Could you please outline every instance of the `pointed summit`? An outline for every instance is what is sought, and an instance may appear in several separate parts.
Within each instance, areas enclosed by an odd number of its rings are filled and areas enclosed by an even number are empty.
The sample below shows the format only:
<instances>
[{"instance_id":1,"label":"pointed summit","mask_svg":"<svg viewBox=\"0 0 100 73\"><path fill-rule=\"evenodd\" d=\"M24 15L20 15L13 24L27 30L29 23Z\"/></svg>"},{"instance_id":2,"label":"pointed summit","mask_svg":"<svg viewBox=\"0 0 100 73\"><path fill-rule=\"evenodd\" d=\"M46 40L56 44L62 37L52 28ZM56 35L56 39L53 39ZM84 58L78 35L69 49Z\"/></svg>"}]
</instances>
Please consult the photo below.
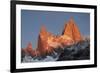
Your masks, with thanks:
<instances>
[{"instance_id":1,"label":"pointed summit","mask_svg":"<svg viewBox=\"0 0 100 73\"><path fill-rule=\"evenodd\" d=\"M73 45L73 44L78 42L82 40L83 39L80 32L78 27L74 21L73 17L71 17L69 21L66 23L65 24L64 29L62 33L62 35L58 36L59 35L54 35L46 30L46 27L43 25L41 26L39 36L38 34L38 39L37 48L36 49L32 49L32 44L30 41L25 49L22 49L22 52L28 54L26 55L31 55L32 57L37 56L39 56L49 54L56 50L58 48L62 48L62 49L67 46Z\"/></svg>"},{"instance_id":2,"label":"pointed summit","mask_svg":"<svg viewBox=\"0 0 100 73\"><path fill-rule=\"evenodd\" d=\"M72 16L69 21L69 23L75 23L74 20L74 18Z\"/></svg>"},{"instance_id":3,"label":"pointed summit","mask_svg":"<svg viewBox=\"0 0 100 73\"><path fill-rule=\"evenodd\" d=\"M32 44L33 43L29 42L26 48L27 51L30 52L32 51Z\"/></svg>"},{"instance_id":4,"label":"pointed summit","mask_svg":"<svg viewBox=\"0 0 100 73\"><path fill-rule=\"evenodd\" d=\"M82 40L81 34L78 27L75 23L73 18L71 17L72 18L68 21L69 22L65 24L64 29L62 33L64 35L66 35L72 38L74 42L78 42L78 41Z\"/></svg>"},{"instance_id":5,"label":"pointed summit","mask_svg":"<svg viewBox=\"0 0 100 73\"><path fill-rule=\"evenodd\" d=\"M47 32L46 28L43 24L40 29L40 31L39 35L44 35L44 37L47 33Z\"/></svg>"},{"instance_id":6,"label":"pointed summit","mask_svg":"<svg viewBox=\"0 0 100 73\"><path fill-rule=\"evenodd\" d=\"M32 48L32 44L33 43L29 42L27 48Z\"/></svg>"},{"instance_id":7,"label":"pointed summit","mask_svg":"<svg viewBox=\"0 0 100 73\"><path fill-rule=\"evenodd\" d=\"M41 54L44 54L48 48L48 44L47 41L49 34L46 29L45 26L41 26L40 33L38 37L38 41L37 48Z\"/></svg>"},{"instance_id":8,"label":"pointed summit","mask_svg":"<svg viewBox=\"0 0 100 73\"><path fill-rule=\"evenodd\" d=\"M41 55L42 54L46 54L52 52L52 47L57 46L55 45L51 45L54 44L53 39L54 41L55 36L47 31L44 25L43 27L42 25L39 36L38 37L38 46L37 47ZM51 44L51 43L52 43L53 44Z\"/></svg>"}]
</instances>

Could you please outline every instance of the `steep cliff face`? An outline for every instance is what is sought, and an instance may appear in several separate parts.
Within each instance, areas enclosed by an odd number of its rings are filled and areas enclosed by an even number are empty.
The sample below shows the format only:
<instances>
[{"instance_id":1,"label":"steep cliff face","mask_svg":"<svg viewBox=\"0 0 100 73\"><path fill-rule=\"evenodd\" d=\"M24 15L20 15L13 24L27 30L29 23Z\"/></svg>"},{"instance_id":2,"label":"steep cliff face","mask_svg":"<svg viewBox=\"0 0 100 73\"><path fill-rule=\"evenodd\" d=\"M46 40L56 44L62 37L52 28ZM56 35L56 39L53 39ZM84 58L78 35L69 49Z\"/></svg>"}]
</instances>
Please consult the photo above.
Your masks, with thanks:
<instances>
[{"instance_id":1,"label":"steep cliff face","mask_svg":"<svg viewBox=\"0 0 100 73\"><path fill-rule=\"evenodd\" d=\"M29 43L25 50L26 54L27 52L32 56L34 56L45 55L53 52L55 49L61 47L59 48L64 48L66 46L73 45L73 44L82 40L81 34L78 27L75 23L72 17L68 22L68 23L65 24L64 29L62 33L63 34L58 36L51 34L53 33L51 33L47 31L45 26L41 26L40 32L38 38L37 49L35 50L32 49L32 45L33 44Z\"/></svg>"},{"instance_id":2,"label":"steep cliff face","mask_svg":"<svg viewBox=\"0 0 100 73\"><path fill-rule=\"evenodd\" d=\"M49 33L46 29L45 26L42 26L40 30L40 32L38 38L38 44L37 49L40 53L41 54L46 54L52 52L52 48L53 49L51 45L52 40L54 39L53 34Z\"/></svg>"},{"instance_id":3,"label":"steep cliff face","mask_svg":"<svg viewBox=\"0 0 100 73\"><path fill-rule=\"evenodd\" d=\"M62 35L66 35L70 37L72 39L73 39L74 42L78 42L82 40L82 37L78 27L75 23L72 17L68 22L68 23L65 24L64 29L62 33Z\"/></svg>"},{"instance_id":4,"label":"steep cliff face","mask_svg":"<svg viewBox=\"0 0 100 73\"><path fill-rule=\"evenodd\" d=\"M41 54L47 51L45 50L48 49L47 39L48 37L48 32L47 32L45 27L43 25L40 30L40 32L38 38L37 49L37 51L38 49Z\"/></svg>"}]
</instances>

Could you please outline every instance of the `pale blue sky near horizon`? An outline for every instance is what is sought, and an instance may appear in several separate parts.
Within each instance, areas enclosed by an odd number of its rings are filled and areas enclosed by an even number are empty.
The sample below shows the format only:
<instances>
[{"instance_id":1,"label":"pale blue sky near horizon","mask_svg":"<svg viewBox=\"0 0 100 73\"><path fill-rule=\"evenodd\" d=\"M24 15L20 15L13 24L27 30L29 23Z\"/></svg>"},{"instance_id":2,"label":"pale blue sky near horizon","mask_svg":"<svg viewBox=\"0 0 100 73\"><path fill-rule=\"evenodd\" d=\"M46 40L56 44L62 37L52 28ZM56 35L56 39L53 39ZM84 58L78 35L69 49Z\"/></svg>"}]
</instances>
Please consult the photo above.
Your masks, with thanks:
<instances>
[{"instance_id":1,"label":"pale blue sky near horizon","mask_svg":"<svg viewBox=\"0 0 100 73\"><path fill-rule=\"evenodd\" d=\"M50 11L46 11L30 10L21 10L21 48L25 48L28 44L30 42L32 43L32 47L35 48L37 47L38 36L40 31L41 26L44 25L46 27L47 31L48 31L56 35L58 34L59 35L62 33L65 22L67 22L72 16L75 22L79 28L82 35L90 35L90 14L88 13L81 13L77 12L79 13L73 12L62 12Z\"/></svg>"}]
</instances>

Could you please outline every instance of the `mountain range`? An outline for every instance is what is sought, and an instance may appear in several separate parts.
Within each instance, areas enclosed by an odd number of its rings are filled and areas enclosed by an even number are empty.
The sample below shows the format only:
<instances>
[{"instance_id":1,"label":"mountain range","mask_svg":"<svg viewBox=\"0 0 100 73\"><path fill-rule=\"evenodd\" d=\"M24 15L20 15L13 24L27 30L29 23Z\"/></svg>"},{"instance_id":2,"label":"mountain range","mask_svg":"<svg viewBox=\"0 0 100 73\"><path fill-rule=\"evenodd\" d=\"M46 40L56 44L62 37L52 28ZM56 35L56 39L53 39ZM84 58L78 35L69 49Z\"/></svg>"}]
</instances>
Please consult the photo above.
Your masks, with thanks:
<instances>
[{"instance_id":1,"label":"mountain range","mask_svg":"<svg viewBox=\"0 0 100 73\"><path fill-rule=\"evenodd\" d=\"M48 57L48 56L53 58L54 60L56 57L56 61L65 60L83 59L89 59L89 44L90 46L89 38L87 39L88 38L83 38L83 37L80 32L78 27L75 22L73 18L69 18L71 19L66 23L65 24L64 28L62 32L63 33L59 35L55 35L50 32L48 32L45 26L41 26L40 32L38 36L38 39L37 48L35 49L32 48L32 43L29 42L26 48L22 48L21 50L21 54L22 60L23 62L23 58L24 60L26 56L30 56L32 58L41 59L39 60L43 59L47 59L45 58ZM88 55L85 54L85 56L80 54L84 53L83 54L86 52ZM74 58L78 55L79 55L78 58ZM73 52L71 51L76 50ZM79 57L80 56L82 57Z\"/></svg>"}]
</instances>

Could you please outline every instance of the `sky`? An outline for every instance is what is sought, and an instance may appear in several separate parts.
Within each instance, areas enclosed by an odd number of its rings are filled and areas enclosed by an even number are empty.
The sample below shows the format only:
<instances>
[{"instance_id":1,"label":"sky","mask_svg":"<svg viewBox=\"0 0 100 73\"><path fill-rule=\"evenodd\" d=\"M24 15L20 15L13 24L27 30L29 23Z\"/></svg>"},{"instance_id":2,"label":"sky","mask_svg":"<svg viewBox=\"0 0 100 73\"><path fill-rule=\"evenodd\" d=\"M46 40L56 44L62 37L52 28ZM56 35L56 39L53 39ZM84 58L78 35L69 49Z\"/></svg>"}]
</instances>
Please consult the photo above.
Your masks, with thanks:
<instances>
[{"instance_id":1,"label":"sky","mask_svg":"<svg viewBox=\"0 0 100 73\"><path fill-rule=\"evenodd\" d=\"M73 12L63 12L49 11L29 10L21 10L21 48L25 48L28 44L30 41L32 44L33 49L36 49L37 45L38 37L40 30L41 26L44 25L46 27L47 31L48 31L56 35L58 34L60 35L62 33L64 25L72 16L75 22L79 28L80 31L82 35L90 35L90 14L88 13L84 13L80 12L82 13L77 12L79 13Z\"/></svg>"}]
</instances>

